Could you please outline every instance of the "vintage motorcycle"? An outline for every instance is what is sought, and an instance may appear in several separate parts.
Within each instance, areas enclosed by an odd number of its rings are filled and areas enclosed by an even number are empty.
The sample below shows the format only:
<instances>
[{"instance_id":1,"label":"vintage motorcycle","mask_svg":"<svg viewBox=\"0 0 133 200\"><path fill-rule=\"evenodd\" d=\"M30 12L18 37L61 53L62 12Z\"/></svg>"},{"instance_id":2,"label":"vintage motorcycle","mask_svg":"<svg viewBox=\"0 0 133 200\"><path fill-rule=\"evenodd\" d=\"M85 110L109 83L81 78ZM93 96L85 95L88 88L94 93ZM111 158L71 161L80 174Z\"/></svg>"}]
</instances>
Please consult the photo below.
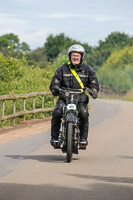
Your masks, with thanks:
<instances>
[{"instance_id":1,"label":"vintage motorcycle","mask_svg":"<svg viewBox=\"0 0 133 200\"><path fill-rule=\"evenodd\" d=\"M81 149L85 150L86 149L86 145L80 145L80 130L79 128L80 120L78 116L79 111L78 106L78 101L82 94L87 92L91 93L91 92L88 88L85 90L74 89L66 88L62 88L61 90L60 88L60 93L64 94L65 95L66 103L63 108L63 115L62 119L61 126L58 139L58 144L53 148L60 149L64 152L62 153L66 153L66 158L67 162L71 162L73 154L78 154L78 150ZM77 98L73 98L76 96L77 94Z\"/></svg>"}]
</instances>

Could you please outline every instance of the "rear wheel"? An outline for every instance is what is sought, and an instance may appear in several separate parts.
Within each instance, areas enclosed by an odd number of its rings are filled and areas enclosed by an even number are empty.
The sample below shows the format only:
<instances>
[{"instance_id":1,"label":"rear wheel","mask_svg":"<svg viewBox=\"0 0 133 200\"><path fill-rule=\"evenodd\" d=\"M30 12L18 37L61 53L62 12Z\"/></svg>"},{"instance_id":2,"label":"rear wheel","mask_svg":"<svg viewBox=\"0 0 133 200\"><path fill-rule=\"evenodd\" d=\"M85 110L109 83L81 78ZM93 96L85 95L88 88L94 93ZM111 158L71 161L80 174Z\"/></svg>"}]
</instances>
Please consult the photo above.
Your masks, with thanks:
<instances>
[{"instance_id":1,"label":"rear wheel","mask_svg":"<svg viewBox=\"0 0 133 200\"><path fill-rule=\"evenodd\" d=\"M70 123L70 121L67 125L67 162L71 162L72 156L73 142L73 123Z\"/></svg>"}]
</instances>

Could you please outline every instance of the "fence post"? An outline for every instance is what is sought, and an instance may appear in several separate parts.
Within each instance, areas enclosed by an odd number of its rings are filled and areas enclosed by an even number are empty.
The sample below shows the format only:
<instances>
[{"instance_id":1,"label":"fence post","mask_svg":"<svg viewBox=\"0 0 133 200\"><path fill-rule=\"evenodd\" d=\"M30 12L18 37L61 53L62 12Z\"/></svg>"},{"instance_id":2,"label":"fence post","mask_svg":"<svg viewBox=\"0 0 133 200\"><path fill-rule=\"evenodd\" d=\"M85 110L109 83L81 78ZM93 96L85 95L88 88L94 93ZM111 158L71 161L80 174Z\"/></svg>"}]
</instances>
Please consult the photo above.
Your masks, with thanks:
<instances>
[{"instance_id":1,"label":"fence post","mask_svg":"<svg viewBox=\"0 0 133 200\"><path fill-rule=\"evenodd\" d=\"M23 98L23 111L25 111L25 98ZM23 120L25 121L25 114Z\"/></svg>"},{"instance_id":2,"label":"fence post","mask_svg":"<svg viewBox=\"0 0 133 200\"><path fill-rule=\"evenodd\" d=\"M16 110L15 101L17 100L13 100L13 114L15 114ZM15 126L15 118L13 118L13 123Z\"/></svg>"},{"instance_id":3,"label":"fence post","mask_svg":"<svg viewBox=\"0 0 133 200\"><path fill-rule=\"evenodd\" d=\"M44 107L44 94L42 97L42 110Z\"/></svg>"},{"instance_id":4,"label":"fence post","mask_svg":"<svg viewBox=\"0 0 133 200\"><path fill-rule=\"evenodd\" d=\"M5 103L4 105L5 101L3 99L2 102L2 111L1 116L4 117L4 107ZM3 128L3 121L1 121L1 125Z\"/></svg>"},{"instance_id":5,"label":"fence post","mask_svg":"<svg viewBox=\"0 0 133 200\"><path fill-rule=\"evenodd\" d=\"M35 97L33 97L33 110L35 110ZM33 118L35 119L35 114L33 114Z\"/></svg>"}]
</instances>

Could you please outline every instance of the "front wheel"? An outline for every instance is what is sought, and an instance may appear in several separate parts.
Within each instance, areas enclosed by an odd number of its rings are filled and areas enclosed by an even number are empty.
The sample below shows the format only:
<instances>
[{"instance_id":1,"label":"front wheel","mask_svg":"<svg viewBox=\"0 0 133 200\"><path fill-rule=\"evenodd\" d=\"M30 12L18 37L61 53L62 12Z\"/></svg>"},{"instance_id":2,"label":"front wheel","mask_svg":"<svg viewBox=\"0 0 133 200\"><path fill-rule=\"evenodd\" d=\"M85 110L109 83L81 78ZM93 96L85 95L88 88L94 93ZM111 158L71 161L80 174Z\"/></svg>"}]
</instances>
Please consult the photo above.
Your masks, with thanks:
<instances>
[{"instance_id":1,"label":"front wheel","mask_svg":"<svg viewBox=\"0 0 133 200\"><path fill-rule=\"evenodd\" d=\"M69 122L68 122L67 127L67 162L71 162L72 156L73 142L73 123Z\"/></svg>"}]
</instances>

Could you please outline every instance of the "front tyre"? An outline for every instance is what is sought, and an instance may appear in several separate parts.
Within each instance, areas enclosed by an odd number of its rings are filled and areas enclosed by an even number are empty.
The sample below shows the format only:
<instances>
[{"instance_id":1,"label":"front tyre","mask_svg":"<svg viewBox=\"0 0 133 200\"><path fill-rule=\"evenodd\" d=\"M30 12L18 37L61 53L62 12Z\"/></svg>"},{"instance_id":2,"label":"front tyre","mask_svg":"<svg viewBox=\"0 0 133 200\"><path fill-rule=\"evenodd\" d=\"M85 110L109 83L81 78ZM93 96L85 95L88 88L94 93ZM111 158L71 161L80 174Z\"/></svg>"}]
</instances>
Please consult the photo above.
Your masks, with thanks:
<instances>
[{"instance_id":1,"label":"front tyre","mask_svg":"<svg viewBox=\"0 0 133 200\"><path fill-rule=\"evenodd\" d=\"M73 123L69 122L68 121L67 128L67 157L66 155L67 159L67 162L71 162L72 158L72 154L73 144Z\"/></svg>"}]
</instances>

